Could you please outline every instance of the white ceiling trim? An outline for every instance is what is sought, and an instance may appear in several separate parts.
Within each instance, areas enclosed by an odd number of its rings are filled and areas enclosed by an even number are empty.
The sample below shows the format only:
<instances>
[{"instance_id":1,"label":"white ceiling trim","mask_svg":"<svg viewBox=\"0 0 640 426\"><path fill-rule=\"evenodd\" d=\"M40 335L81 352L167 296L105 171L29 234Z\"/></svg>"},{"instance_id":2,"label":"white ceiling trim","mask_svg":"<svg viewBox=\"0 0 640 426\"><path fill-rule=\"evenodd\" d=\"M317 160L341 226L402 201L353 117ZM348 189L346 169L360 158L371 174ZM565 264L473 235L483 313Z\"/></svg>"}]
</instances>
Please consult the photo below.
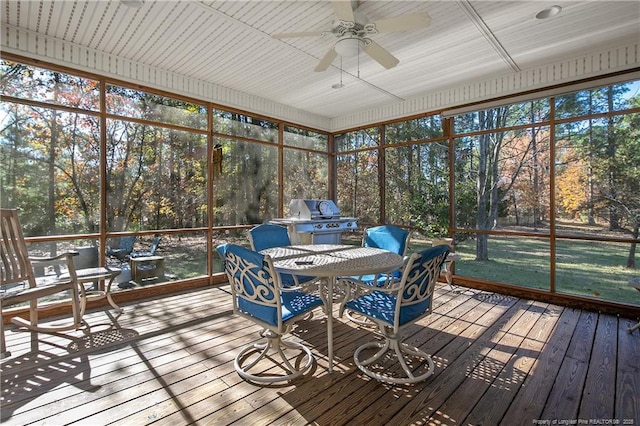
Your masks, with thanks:
<instances>
[{"instance_id":1,"label":"white ceiling trim","mask_svg":"<svg viewBox=\"0 0 640 426\"><path fill-rule=\"evenodd\" d=\"M527 91L541 89L560 84L569 83L583 79L597 77L611 73L638 69L640 65L640 42L621 47L615 48L544 66L521 71L434 92L393 104L365 111L331 120L331 133L372 123L392 120L425 112L441 110L516 94Z\"/></svg>"},{"instance_id":2,"label":"white ceiling trim","mask_svg":"<svg viewBox=\"0 0 640 426\"><path fill-rule=\"evenodd\" d=\"M557 87L537 91L533 94L527 94L510 97L507 99L499 99L479 104L475 104L446 110L442 113L443 118L448 118L482 109L486 109L495 108L507 105L529 101L535 99L539 99L562 95L568 93L586 90L593 87L593 82L582 82L567 86ZM631 80L636 80L640 79L640 70L603 78L598 80L598 85L613 85L622 83Z\"/></svg>"},{"instance_id":3,"label":"white ceiling trim","mask_svg":"<svg viewBox=\"0 0 640 426\"><path fill-rule=\"evenodd\" d=\"M152 67L116 56L9 25L3 25L1 49L5 51L61 65L158 89L181 94L233 108L239 109L326 131L334 132L403 117L492 99L522 92L640 67L640 42L610 49L564 61L454 87L447 88L384 106L332 119L303 111L253 95Z\"/></svg>"},{"instance_id":4,"label":"white ceiling trim","mask_svg":"<svg viewBox=\"0 0 640 426\"><path fill-rule=\"evenodd\" d=\"M256 96L153 67L99 51L12 26L2 25L2 47L3 51L85 71L165 91L176 93L233 108L243 110L326 131L330 130L330 118L324 117L303 111Z\"/></svg>"}]
</instances>

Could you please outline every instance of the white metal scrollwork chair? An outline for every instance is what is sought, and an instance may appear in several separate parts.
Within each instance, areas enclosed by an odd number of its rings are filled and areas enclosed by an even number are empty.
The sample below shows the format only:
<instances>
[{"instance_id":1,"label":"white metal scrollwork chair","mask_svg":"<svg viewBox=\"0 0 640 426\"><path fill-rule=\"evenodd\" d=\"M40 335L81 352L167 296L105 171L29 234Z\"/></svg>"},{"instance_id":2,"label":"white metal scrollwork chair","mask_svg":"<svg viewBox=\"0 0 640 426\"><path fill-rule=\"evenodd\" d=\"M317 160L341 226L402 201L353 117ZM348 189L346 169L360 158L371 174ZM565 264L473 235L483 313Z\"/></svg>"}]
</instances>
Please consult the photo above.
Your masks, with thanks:
<instances>
[{"instance_id":1,"label":"white metal scrollwork chair","mask_svg":"<svg viewBox=\"0 0 640 426\"><path fill-rule=\"evenodd\" d=\"M25 302L29 302L29 321L19 317L11 318L12 322L29 330L39 332L52 332L76 329L80 326L77 276L72 258L77 252L66 252L54 257L29 258L23 233L16 210L10 209L0 209L0 265L1 269L0 278L0 310L4 311L5 307L19 304ZM50 296L62 292L70 292L73 320L70 325L56 326L38 326L38 299L46 296ZM45 266L62 263L67 269L66 277L54 276L36 277L31 263ZM0 321L0 359L11 355L7 352L3 321Z\"/></svg>"},{"instance_id":2,"label":"white metal scrollwork chair","mask_svg":"<svg viewBox=\"0 0 640 426\"><path fill-rule=\"evenodd\" d=\"M269 224L260 224L250 229L248 234L251 247L254 251L258 252L269 248L278 247L290 246L291 242L288 233L287 228L279 225ZM314 283L317 279L316 277L304 276L299 276L288 274L280 274L281 280L284 286L303 286L307 287Z\"/></svg>"},{"instance_id":3,"label":"white metal scrollwork chair","mask_svg":"<svg viewBox=\"0 0 640 426\"><path fill-rule=\"evenodd\" d=\"M346 296L340 307L340 314L346 309L350 309L362 315L375 323L384 340L367 343L357 348L354 354L354 360L359 369L367 375L377 380L393 384L415 383L426 379L434 373L434 363L427 353L400 340L403 329L431 313L432 299L435 284L440 274L441 267L449 252L449 246L442 245L412 254L405 265L401 281L389 287L374 287L364 284L353 278L341 278L338 283L345 288Z\"/></svg>"},{"instance_id":4,"label":"white metal scrollwork chair","mask_svg":"<svg viewBox=\"0 0 640 426\"><path fill-rule=\"evenodd\" d=\"M300 343L282 340L282 336L289 333L295 322L317 307L322 305L321 299L314 295L302 292L294 288L287 288L282 285L279 275L275 271L271 258L251 250L232 244L227 244L217 248L225 256L224 266L232 291L234 312L264 328L260 335L267 340L263 343L250 345L241 350L235 358L234 366L238 374L244 379L254 382L267 384L290 381L300 376L311 367L314 359L310 349ZM276 360L274 356L280 356L280 361ZM276 372L284 371L281 375Z\"/></svg>"},{"instance_id":5,"label":"white metal scrollwork chair","mask_svg":"<svg viewBox=\"0 0 640 426\"><path fill-rule=\"evenodd\" d=\"M362 247L371 247L383 249L405 257L408 245L410 234L408 230L392 225L382 225L365 229L362 242ZM395 282L400 280L402 276L402 270L396 270L389 273L370 274L358 277L356 277L361 282L368 285L382 287L391 285ZM370 326L371 322L362 319L359 315L355 315L351 310L345 310L345 316L352 321L363 326Z\"/></svg>"}]
</instances>

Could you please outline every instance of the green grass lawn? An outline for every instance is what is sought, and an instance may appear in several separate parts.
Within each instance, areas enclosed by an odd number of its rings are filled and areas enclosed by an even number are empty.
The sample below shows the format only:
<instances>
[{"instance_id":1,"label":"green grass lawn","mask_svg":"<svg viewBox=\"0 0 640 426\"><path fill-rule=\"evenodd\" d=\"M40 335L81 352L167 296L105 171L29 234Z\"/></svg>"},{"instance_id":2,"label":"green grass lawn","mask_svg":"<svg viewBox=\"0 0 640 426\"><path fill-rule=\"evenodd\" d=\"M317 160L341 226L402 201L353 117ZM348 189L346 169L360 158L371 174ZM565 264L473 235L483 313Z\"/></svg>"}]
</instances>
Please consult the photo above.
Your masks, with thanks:
<instances>
[{"instance_id":1,"label":"green grass lawn","mask_svg":"<svg viewBox=\"0 0 640 426\"><path fill-rule=\"evenodd\" d=\"M564 293L635 304L640 304L640 294L628 284L629 278L640 276L640 270L625 268L630 244L569 240L558 240L556 248L556 292ZM541 238L518 237L489 237L489 261L475 261L475 240L468 240L456 245L456 250L463 258L455 264L456 275L476 278L525 287L550 290L550 256L549 241ZM415 241L411 246L414 251L430 245L426 242Z\"/></svg>"}]
</instances>

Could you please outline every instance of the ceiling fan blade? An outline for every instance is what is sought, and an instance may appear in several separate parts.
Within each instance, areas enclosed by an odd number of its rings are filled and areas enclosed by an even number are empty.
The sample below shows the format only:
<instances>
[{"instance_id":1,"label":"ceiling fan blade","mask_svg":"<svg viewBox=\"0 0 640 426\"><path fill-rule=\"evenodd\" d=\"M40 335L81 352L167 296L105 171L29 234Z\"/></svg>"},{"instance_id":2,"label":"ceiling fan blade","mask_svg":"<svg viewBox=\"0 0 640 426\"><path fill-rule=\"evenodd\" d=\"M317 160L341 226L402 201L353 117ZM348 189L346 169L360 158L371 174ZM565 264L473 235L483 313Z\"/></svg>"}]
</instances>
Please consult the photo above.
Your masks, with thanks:
<instances>
[{"instance_id":1,"label":"ceiling fan blade","mask_svg":"<svg viewBox=\"0 0 640 426\"><path fill-rule=\"evenodd\" d=\"M400 61L385 49L376 43L371 41L365 46L364 50L367 54L387 69L395 67Z\"/></svg>"},{"instance_id":2,"label":"ceiling fan blade","mask_svg":"<svg viewBox=\"0 0 640 426\"><path fill-rule=\"evenodd\" d=\"M318 31L314 32L298 32L284 33L272 34L271 37L278 39L288 38L292 38L311 37L323 36L325 33L324 31Z\"/></svg>"},{"instance_id":3,"label":"ceiling fan blade","mask_svg":"<svg viewBox=\"0 0 640 426\"><path fill-rule=\"evenodd\" d=\"M419 14L411 14L399 16L394 18L383 19L367 25L372 26L377 30L378 33L400 32L412 30L426 27L430 25L431 19L428 14L424 13Z\"/></svg>"},{"instance_id":4,"label":"ceiling fan blade","mask_svg":"<svg viewBox=\"0 0 640 426\"><path fill-rule=\"evenodd\" d=\"M341 20L354 23L355 19L351 3L351 1L341 1L335 0L331 2L331 4L334 10L335 15Z\"/></svg>"},{"instance_id":5,"label":"ceiling fan blade","mask_svg":"<svg viewBox=\"0 0 640 426\"><path fill-rule=\"evenodd\" d=\"M314 71L319 72L327 70L333 61L337 56L337 52L335 50L332 46L329 50L321 60L314 70Z\"/></svg>"}]
</instances>

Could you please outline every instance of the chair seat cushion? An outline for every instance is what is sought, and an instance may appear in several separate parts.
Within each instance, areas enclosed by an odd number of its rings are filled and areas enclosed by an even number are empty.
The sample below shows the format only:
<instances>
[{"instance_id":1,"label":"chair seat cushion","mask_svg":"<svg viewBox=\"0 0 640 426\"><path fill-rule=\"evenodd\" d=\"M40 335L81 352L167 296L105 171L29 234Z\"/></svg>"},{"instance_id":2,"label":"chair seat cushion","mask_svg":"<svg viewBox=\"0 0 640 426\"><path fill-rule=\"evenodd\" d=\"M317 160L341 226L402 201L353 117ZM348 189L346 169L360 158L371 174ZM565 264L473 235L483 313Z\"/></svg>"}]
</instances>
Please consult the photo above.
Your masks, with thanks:
<instances>
[{"instance_id":1,"label":"chair seat cushion","mask_svg":"<svg viewBox=\"0 0 640 426\"><path fill-rule=\"evenodd\" d=\"M346 303L347 308L360 313L368 317L382 321L394 327L394 316L397 299L395 295L379 291L374 291L370 293L357 298ZM405 305L400 309L399 322L399 327L414 320L424 314L425 310L425 306L429 307L430 303L429 298L420 303L413 305Z\"/></svg>"},{"instance_id":2,"label":"chair seat cushion","mask_svg":"<svg viewBox=\"0 0 640 426\"><path fill-rule=\"evenodd\" d=\"M322 305L322 300L318 297L314 295L297 291L285 291L281 293L282 315L282 322L284 323L289 320L318 306ZM238 303L239 308L245 313L276 327L278 322L277 313L277 309L273 306L260 305L249 301L243 298L239 298Z\"/></svg>"},{"instance_id":3,"label":"chair seat cushion","mask_svg":"<svg viewBox=\"0 0 640 426\"><path fill-rule=\"evenodd\" d=\"M306 312L314 308L322 305L322 300L317 296L303 292L291 291L291 292L282 292L282 320L285 322L290 319Z\"/></svg>"}]
</instances>

